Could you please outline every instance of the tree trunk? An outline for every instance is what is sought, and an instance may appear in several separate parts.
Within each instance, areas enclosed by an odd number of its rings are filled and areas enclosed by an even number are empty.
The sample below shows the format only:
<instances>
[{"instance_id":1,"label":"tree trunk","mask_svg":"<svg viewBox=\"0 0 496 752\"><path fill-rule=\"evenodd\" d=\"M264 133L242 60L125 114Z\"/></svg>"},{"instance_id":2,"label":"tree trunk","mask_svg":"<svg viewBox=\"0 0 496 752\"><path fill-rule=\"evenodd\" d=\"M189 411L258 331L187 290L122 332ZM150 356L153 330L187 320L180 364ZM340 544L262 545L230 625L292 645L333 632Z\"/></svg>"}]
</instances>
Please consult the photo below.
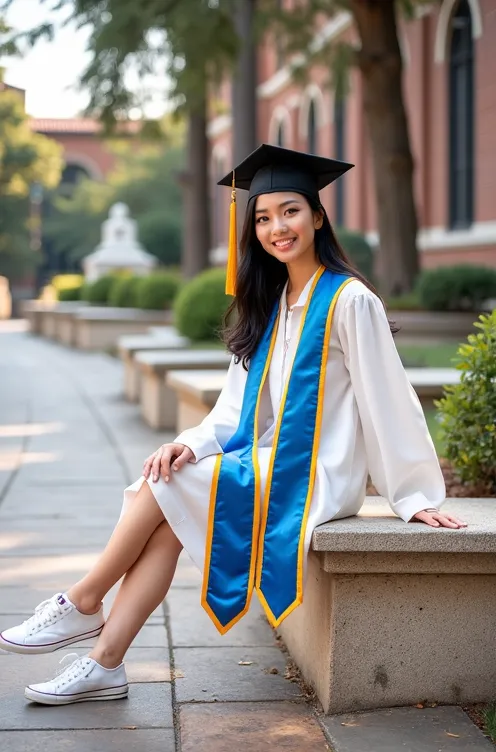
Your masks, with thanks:
<instances>
[{"instance_id":1,"label":"tree trunk","mask_svg":"<svg viewBox=\"0 0 496 752\"><path fill-rule=\"evenodd\" d=\"M254 19L256 8L256 0L237 0L235 8L234 21L234 26L240 42L240 48L232 83L232 119L233 161L234 165L238 164L254 150L257 146L257 49L254 26ZM244 190L237 193L238 236L239 238L246 208L247 194Z\"/></svg>"},{"instance_id":2,"label":"tree trunk","mask_svg":"<svg viewBox=\"0 0 496 752\"><path fill-rule=\"evenodd\" d=\"M380 282L381 292L386 295L397 295L411 291L419 268L416 240L417 230L417 219L413 188L413 176L414 166L410 145L407 121L402 89L402 61L397 30L395 8L396 0L350 0L350 6L362 45L357 54L363 82L363 104L372 150L380 242L377 270Z\"/></svg>"},{"instance_id":3,"label":"tree trunk","mask_svg":"<svg viewBox=\"0 0 496 752\"><path fill-rule=\"evenodd\" d=\"M184 222L183 245L181 262L182 274L186 279L190 279L209 266L209 251L211 247L211 241L208 172L208 154L207 121L205 99L190 111L188 117L187 152L187 168L180 178L183 186L184 214Z\"/></svg>"}]
</instances>

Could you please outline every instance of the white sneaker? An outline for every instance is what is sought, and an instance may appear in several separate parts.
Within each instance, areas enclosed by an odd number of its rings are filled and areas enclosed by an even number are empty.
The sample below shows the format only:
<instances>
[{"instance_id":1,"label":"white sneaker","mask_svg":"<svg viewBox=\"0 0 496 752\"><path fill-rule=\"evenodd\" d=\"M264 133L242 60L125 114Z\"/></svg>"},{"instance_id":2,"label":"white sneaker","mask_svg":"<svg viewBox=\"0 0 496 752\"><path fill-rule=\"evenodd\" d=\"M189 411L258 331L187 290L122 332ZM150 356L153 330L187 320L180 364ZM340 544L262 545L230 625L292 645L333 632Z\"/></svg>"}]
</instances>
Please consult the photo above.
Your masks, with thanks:
<instances>
[{"instance_id":1,"label":"white sneaker","mask_svg":"<svg viewBox=\"0 0 496 752\"><path fill-rule=\"evenodd\" d=\"M83 614L71 603L66 594L58 593L51 598L42 602L36 607L34 615L19 625L6 630L0 633L0 648L9 652L20 653L48 653L86 639L99 635L104 625L103 606L96 614L90 615Z\"/></svg>"},{"instance_id":2,"label":"white sneaker","mask_svg":"<svg viewBox=\"0 0 496 752\"><path fill-rule=\"evenodd\" d=\"M47 682L27 686L25 690L25 697L30 700L44 705L62 705L79 702L103 700L113 700L128 697L128 684L124 664L122 663L115 669L107 669L88 656L79 657L75 654L69 654L62 659L61 664L66 663L68 658L75 659L52 680Z\"/></svg>"}]
</instances>

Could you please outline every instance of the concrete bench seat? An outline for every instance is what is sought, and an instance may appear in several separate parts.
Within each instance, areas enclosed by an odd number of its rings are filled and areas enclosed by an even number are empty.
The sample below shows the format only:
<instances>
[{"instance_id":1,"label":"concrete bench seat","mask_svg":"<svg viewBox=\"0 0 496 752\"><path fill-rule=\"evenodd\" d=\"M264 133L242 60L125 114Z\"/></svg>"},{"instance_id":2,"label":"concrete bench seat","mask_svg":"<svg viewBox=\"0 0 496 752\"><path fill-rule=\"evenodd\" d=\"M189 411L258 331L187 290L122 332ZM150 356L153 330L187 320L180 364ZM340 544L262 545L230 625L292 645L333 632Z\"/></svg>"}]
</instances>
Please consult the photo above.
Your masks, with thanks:
<instances>
[{"instance_id":1,"label":"concrete bench seat","mask_svg":"<svg viewBox=\"0 0 496 752\"><path fill-rule=\"evenodd\" d=\"M496 652L494 648L494 626L496 622L496 499L447 499L442 509L468 522L468 527L460 530L435 529L420 523L405 523L393 515L386 501L379 497L368 497L358 516L329 522L315 529L309 560L303 603L279 626L279 631L305 679L316 691L327 713L415 704L422 701L451 704L493 700L496 671Z\"/></svg>"},{"instance_id":2,"label":"concrete bench seat","mask_svg":"<svg viewBox=\"0 0 496 752\"><path fill-rule=\"evenodd\" d=\"M88 350L100 350L115 347L120 336L127 334L145 334L151 325L172 325L172 311L151 311L138 309L90 307L86 310L77 312L75 316L76 338L76 346L81 349Z\"/></svg>"},{"instance_id":3,"label":"concrete bench seat","mask_svg":"<svg viewBox=\"0 0 496 752\"><path fill-rule=\"evenodd\" d=\"M145 335L126 335L119 337L117 347L119 355L124 365L124 392L126 399L132 402L138 401L140 392L139 381L140 370L134 357L137 352L149 350L169 350L174 349L181 350L189 346L191 340L180 335L174 327L151 327Z\"/></svg>"},{"instance_id":4,"label":"concrete bench seat","mask_svg":"<svg viewBox=\"0 0 496 752\"><path fill-rule=\"evenodd\" d=\"M178 407L178 432L199 424L212 408L224 386L227 370L217 371L178 371L168 373L167 384L177 393ZM407 370L407 375L424 407L429 408L433 406L433 401L442 397L444 385L459 383L460 371L453 369L412 368Z\"/></svg>"},{"instance_id":5,"label":"concrete bench seat","mask_svg":"<svg viewBox=\"0 0 496 752\"><path fill-rule=\"evenodd\" d=\"M167 374L166 383L177 395L177 422L176 429L178 434L188 428L198 425L214 406L224 385L227 373L227 369L221 370L183 370L171 371Z\"/></svg>"},{"instance_id":6,"label":"concrete bench seat","mask_svg":"<svg viewBox=\"0 0 496 752\"><path fill-rule=\"evenodd\" d=\"M140 372L140 400L142 416L147 424L156 429L176 430L178 408L176 392L167 383L168 372L182 370L202 370L227 368L231 359L231 355L223 350L201 349L203 350L174 350L166 351L162 350L140 351L135 354L135 360Z\"/></svg>"}]
</instances>

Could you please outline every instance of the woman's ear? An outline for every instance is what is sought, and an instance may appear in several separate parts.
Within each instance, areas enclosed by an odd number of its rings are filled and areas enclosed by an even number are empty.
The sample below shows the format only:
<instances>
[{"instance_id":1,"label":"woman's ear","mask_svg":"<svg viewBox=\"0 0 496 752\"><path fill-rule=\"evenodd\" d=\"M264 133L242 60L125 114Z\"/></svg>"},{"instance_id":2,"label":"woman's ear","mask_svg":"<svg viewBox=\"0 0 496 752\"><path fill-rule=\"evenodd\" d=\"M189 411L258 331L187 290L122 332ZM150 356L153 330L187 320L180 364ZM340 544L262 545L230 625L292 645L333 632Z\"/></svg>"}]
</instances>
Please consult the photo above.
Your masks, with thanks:
<instances>
[{"instance_id":1,"label":"woman's ear","mask_svg":"<svg viewBox=\"0 0 496 752\"><path fill-rule=\"evenodd\" d=\"M314 212L314 224L315 230L318 230L322 228L323 224L324 216L323 212L320 208L318 211Z\"/></svg>"}]
</instances>

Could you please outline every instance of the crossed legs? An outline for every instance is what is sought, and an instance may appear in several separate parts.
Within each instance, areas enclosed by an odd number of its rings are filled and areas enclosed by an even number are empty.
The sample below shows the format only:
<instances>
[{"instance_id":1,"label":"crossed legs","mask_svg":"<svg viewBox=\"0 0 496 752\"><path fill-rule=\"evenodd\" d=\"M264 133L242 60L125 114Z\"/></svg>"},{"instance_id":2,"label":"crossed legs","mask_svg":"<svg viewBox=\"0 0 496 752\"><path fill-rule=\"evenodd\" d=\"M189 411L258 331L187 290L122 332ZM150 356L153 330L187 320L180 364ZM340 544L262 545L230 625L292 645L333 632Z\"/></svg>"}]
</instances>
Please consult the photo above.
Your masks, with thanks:
<instances>
[{"instance_id":1,"label":"crossed legs","mask_svg":"<svg viewBox=\"0 0 496 752\"><path fill-rule=\"evenodd\" d=\"M106 593L125 575L104 627L90 656L106 668L113 668L119 665L131 643L150 615L163 600L170 586L182 547L159 507L148 484L144 482L133 503L116 527L100 558L88 574L67 591L69 598L82 613L93 613L98 610Z\"/></svg>"}]
</instances>

